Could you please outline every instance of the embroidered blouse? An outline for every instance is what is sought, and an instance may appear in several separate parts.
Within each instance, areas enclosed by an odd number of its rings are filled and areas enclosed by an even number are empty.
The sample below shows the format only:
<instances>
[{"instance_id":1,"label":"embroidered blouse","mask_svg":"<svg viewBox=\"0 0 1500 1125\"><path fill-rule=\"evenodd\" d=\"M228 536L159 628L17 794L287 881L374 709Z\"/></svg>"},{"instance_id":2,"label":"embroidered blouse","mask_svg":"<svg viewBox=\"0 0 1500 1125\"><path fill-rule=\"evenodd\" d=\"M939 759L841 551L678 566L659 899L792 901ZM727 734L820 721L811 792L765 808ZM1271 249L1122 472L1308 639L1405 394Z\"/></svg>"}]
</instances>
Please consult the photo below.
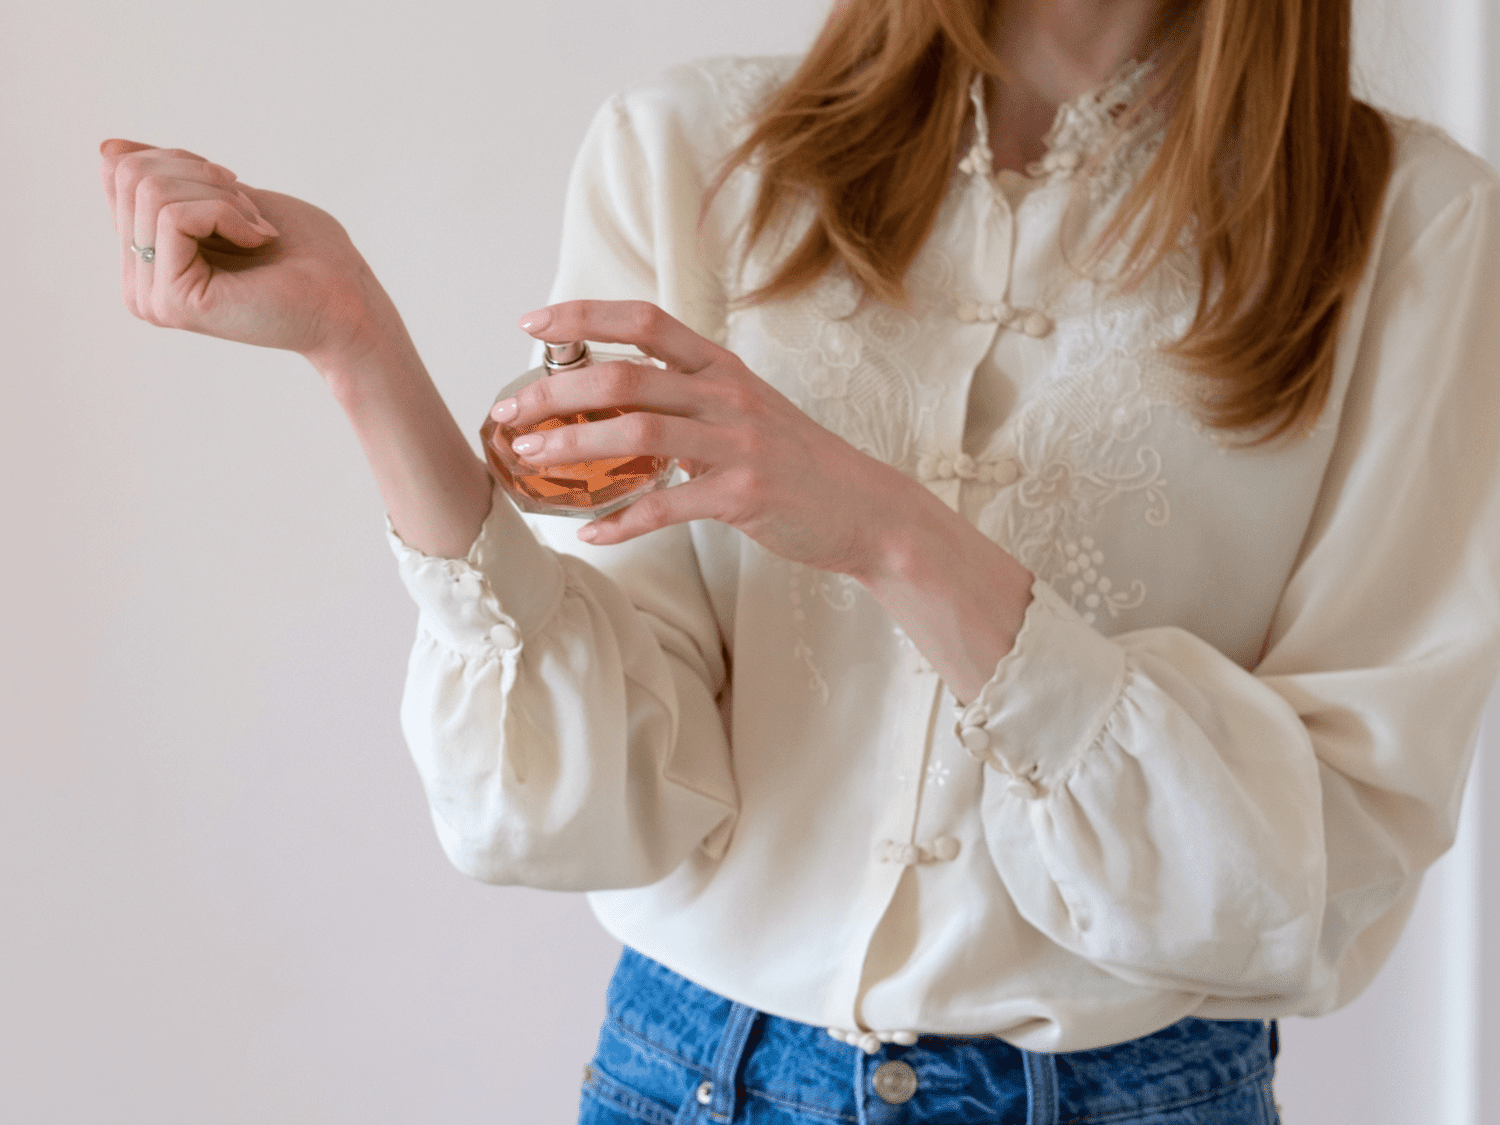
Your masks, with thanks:
<instances>
[{"instance_id":1,"label":"embroidered blouse","mask_svg":"<svg viewBox=\"0 0 1500 1125\"><path fill-rule=\"evenodd\" d=\"M1332 399L1309 433L1248 447L1197 421L1194 380L1159 348L1187 329L1201 284L1195 257L1176 253L1129 295L1076 257L1156 151L1161 125L1145 118L1121 138L1115 110L1135 93L1139 70L1061 110L1028 190L1008 192L991 171L981 112L900 310L868 300L837 270L797 298L747 309L733 300L761 280L799 221L747 252L742 231L756 172L740 170L703 217L702 195L759 102L794 62L734 59L687 66L609 101L588 132L568 191L556 298L647 298L733 351L826 428L920 480L1036 574L1022 635L978 697L963 707L882 609L852 580L785 562L723 524L702 521L603 549L578 543L574 521L523 518L501 495L466 559L426 558L391 535L401 574L421 613L401 716L443 846L457 867L484 881L589 891L596 916L615 937L718 993L866 1046L926 1033L997 1035L1036 1051L1079 1050L1148 1034L1186 1015L1241 1019L1328 1012L1362 990L1392 949L1426 867L1449 846L1482 704L1500 668L1500 183L1487 167L1432 128L1396 120L1397 162L1367 272L1342 326Z\"/></svg>"}]
</instances>

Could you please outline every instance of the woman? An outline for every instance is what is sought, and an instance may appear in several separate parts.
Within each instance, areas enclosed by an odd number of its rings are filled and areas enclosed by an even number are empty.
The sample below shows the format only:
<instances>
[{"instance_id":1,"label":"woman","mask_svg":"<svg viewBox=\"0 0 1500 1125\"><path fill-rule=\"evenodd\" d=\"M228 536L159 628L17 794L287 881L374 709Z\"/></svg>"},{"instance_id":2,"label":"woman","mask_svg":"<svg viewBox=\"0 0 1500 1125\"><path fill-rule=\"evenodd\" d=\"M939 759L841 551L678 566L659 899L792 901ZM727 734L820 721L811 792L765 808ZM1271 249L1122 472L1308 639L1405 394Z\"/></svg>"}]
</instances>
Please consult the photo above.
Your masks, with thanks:
<instances>
[{"instance_id":1,"label":"woman","mask_svg":"<svg viewBox=\"0 0 1500 1125\"><path fill-rule=\"evenodd\" d=\"M671 455L691 478L567 536L537 520L546 548L492 484L430 383L393 307L335 222L301 201L241 187L229 172L190 154L106 141L103 173L121 240L126 304L146 320L302 352L349 413L386 499L400 570L422 613L402 717L446 851L459 867L484 880L593 891L595 913L627 946L584 1093L584 1121L1269 1122L1275 1016L1330 1011L1364 988L1392 947L1424 869L1449 845L1480 706L1497 672L1496 532L1500 330L1483 305L1500 283L1500 192L1492 172L1432 130L1380 117L1348 92L1349 0L849 0L800 62L730 60L687 67L609 102L586 138L569 193L555 303L521 319L537 340L628 343L666 366L606 364L535 383L493 412L513 427L584 409L631 407L622 417L520 438L516 450L538 467L604 456Z\"/></svg>"}]
</instances>

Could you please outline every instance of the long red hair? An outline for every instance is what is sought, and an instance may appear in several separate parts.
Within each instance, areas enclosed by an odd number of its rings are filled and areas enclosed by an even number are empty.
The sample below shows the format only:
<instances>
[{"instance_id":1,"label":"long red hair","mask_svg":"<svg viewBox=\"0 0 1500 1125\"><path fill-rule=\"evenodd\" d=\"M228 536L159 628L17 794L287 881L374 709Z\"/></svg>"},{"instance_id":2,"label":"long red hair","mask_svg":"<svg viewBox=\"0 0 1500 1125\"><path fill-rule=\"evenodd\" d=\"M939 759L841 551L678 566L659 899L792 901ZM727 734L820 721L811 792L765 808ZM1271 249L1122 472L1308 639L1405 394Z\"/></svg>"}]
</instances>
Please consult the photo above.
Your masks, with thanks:
<instances>
[{"instance_id":1,"label":"long red hair","mask_svg":"<svg viewBox=\"0 0 1500 1125\"><path fill-rule=\"evenodd\" d=\"M1353 97L1350 82L1351 0L1163 0L1152 38L1159 45L1153 77L1134 114L1152 109L1165 114L1165 140L1149 168L1124 199L1097 251L1129 235L1125 283L1140 279L1185 239L1197 249L1204 282L1194 322L1171 351L1205 379L1204 420L1258 441L1313 424L1328 396L1339 322L1368 257L1392 160L1392 136L1381 114ZM976 74L1001 75L990 41L1001 0L849 0L835 10L798 70L762 109L750 135L731 155L723 173L753 161L762 178L749 229L753 241L796 199L814 202L815 220L750 302L792 296L840 260L875 300L903 303L905 275L934 224L968 116L967 88Z\"/></svg>"}]
</instances>

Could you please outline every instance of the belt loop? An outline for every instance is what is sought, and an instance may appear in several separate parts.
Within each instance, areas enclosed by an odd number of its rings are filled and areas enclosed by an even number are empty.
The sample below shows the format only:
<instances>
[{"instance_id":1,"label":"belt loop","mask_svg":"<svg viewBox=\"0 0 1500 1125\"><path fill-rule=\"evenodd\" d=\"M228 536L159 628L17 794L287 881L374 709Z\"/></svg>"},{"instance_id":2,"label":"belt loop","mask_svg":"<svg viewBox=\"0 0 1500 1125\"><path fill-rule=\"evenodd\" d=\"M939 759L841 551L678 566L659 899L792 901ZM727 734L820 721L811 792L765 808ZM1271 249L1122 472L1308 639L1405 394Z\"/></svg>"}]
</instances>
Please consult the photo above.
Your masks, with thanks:
<instances>
[{"instance_id":1,"label":"belt loop","mask_svg":"<svg viewBox=\"0 0 1500 1125\"><path fill-rule=\"evenodd\" d=\"M1059 1125L1059 1100L1056 1062L1052 1055L1023 1049L1022 1054L1027 1086L1028 1106L1027 1125Z\"/></svg>"},{"instance_id":2,"label":"belt loop","mask_svg":"<svg viewBox=\"0 0 1500 1125\"><path fill-rule=\"evenodd\" d=\"M712 1121L725 1125L733 1121L737 1112L738 1078L749 1036L760 1013L758 1010L733 1002L712 1066L711 1079L712 1085L708 1116Z\"/></svg>"},{"instance_id":3,"label":"belt loop","mask_svg":"<svg viewBox=\"0 0 1500 1125\"><path fill-rule=\"evenodd\" d=\"M1275 1019L1266 1021L1269 1031L1269 1051L1271 1059L1274 1060L1279 1056L1279 1028L1278 1023Z\"/></svg>"},{"instance_id":4,"label":"belt loop","mask_svg":"<svg viewBox=\"0 0 1500 1125\"><path fill-rule=\"evenodd\" d=\"M856 1108L856 1125L869 1125L870 1119L869 1094L871 1090L869 1069L870 1057L864 1050L857 1048L851 1053L854 1057L854 1080L853 1089Z\"/></svg>"}]
</instances>

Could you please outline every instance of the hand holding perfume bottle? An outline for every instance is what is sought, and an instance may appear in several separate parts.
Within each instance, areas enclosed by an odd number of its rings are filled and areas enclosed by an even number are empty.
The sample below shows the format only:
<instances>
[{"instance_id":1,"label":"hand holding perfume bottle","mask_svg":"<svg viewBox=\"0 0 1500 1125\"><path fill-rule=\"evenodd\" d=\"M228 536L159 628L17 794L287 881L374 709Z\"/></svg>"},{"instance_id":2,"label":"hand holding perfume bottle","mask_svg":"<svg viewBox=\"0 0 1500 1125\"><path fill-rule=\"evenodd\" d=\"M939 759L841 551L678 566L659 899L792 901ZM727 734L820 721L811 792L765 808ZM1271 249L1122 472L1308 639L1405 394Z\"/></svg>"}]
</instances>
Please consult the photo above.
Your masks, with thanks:
<instances>
[{"instance_id":1,"label":"hand holding perfume bottle","mask_svg":"<svg viewBox=\"0 0 1500 1125\"><path fill-rule=\"evenodd\" d=\"M582 301L555 304L523 316L520 327L555 350L581 339L628 345L662 363L630 370L618 364L547 386L534 381L497 411L504 424L534 426L518 439L531 461L525 472L553 475L565 464L649 454L678 460L688 479L666 490L639 492L640 501L579 528L579 538L597 547L613 545L674 525L706 520L728 525L788 562L853 577L890 615L961 699L973 700L1016 640L1031 599L1034 575L921 482L820 425L728 349L704 337L648 301ZM585 417L596 410L604 420L589 424L534 428L550 415ZM556 363L577 354L566 350L554 354Z\"/></svg>"},{"instance_id":2,"label":"hand holding perfume bottle","mask_svg":"<svg viewBox=\"0 0 1500 1125\"><path fill-rule=\"evenodd\" d=\"M509 387L491 413L499 425L486 432L496 477L507 484L524 475L583 481L576 463L625 466L627 458L675 459L688 479L670 488L657 490L657 480L621 491L634 500L579 529L579 539L604 547L671 525L709 519L730 525L782 558L816 568L859 576L885 568L886 539L905 536L917 514L930 507L948 511L921 483L860 451L813 420L732 353L649 302L580 300L559 303L524 316L520 327L551 349L553 366L566 366L580 358L573 340L600 341L603 347L625 344L655 361L643 366L615 363L549 380L536 371L518 389ZM539 510L535 489L517 502L528 511ZM582 496L570 514L602 514L583 510L592 500ZM598 422L566 424L573 416ZM517 435L506 445L502 427Z\"/></svg>"},{"instance_id":3,"label":"hand holding perfume bottle","mask_svg":"<svg viewBox=\"0 0 1500 1125\"><path fill-rule=\"evenodd\" d=\"M667 483L677 463L669 458L650 456L612 457L544 467L529 466L512 448L516 439L525 434L621 416L625 412L616 406L602 409L551 417L539 423L514 427L497 422L492 413L480 429L484 453L493 473L521 509L532 513L563 515L592 519L615 511ZM644 357L610 353L593 353L583 341L544 344L544 363L501 390L496 402L512 397L524 387L555 372L580 370L597 362L618 361L649 364Z\"/></svg>"}]
</instances>

